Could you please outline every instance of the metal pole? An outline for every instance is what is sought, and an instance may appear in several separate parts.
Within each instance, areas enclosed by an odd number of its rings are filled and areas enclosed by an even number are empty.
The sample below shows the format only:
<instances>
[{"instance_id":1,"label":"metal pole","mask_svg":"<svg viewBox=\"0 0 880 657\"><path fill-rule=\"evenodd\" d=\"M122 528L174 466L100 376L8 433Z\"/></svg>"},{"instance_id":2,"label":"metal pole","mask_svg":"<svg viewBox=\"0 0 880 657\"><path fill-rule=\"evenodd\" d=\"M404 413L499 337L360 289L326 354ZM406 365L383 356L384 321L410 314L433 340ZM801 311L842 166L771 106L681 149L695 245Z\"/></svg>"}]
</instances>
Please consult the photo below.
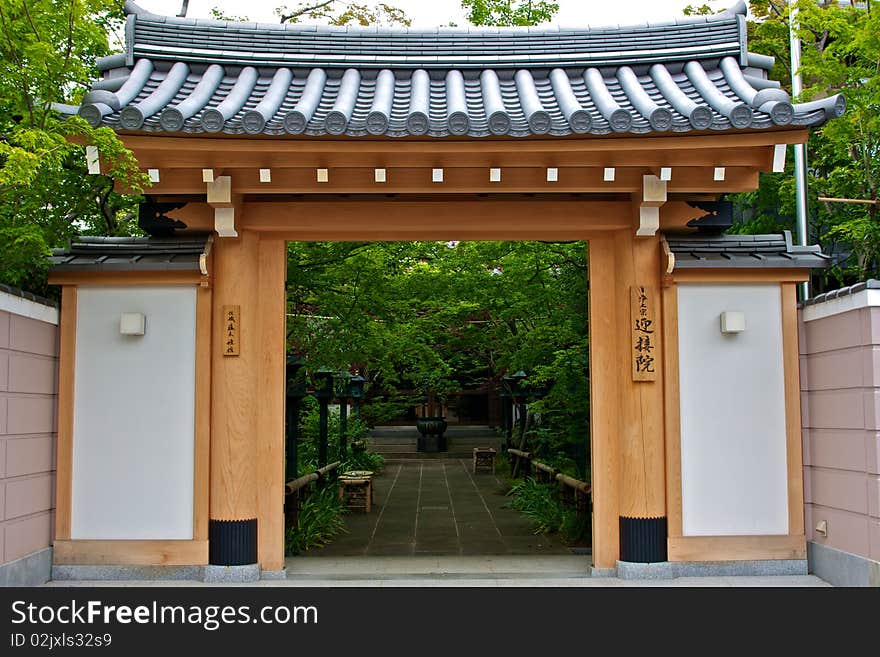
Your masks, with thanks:
<instances>
[{"instance_id":1,"label":"metal pole","mask_svg":"<svg viewBox=\"0 0 880 657\"><path fill-rule=\"evenodd\" d=\"M806 165L806 144L794 144L794 155L796 194L797 241L801 245L807 245L808 235L808 217L807 194ZM798 10L793 1L790 0L790 41L792 84L792 96L796 101L802 92L802 82L800 73L801 47L800 40L796 34ZM800 286L801 301L810 297L810 284L809 279Z\"/></svg>"},{"instance_id":2,"label":"metal pole","mask_svg":"<svg viewBox=\"0 0 880 657\"><path fill-rule=\"evenodd\" d=\"M298 454L299 420L301 403L301 399L297 397L288 397L287 402L287 435L286 458L286 477L285 481L290 481L298 477Z\"/></svg>"},{"instance_id":3,"label":"metal pole","mask_svg":"<svg viewBox=\"0 0 880 657\"><path fill-rule=\"evenodd\" d=\"M325 396L319 397L319 452L318 457L319 463L319 467L324 467L328 461L328 411L329 399Z\"/></svg>"},{"instance_id":4,"label":"metal pole","mask_svg":"<svg viewBox=\"0 0 880 657\"><path fill-rule=\"evenodd\" d=\"M344 397L339 399L340 409L340 452L337 460L346 461L347 441L347 430L348 408L348 399Z\"/></svg>"},{"instance_id":5,"label":"metal pole","mask_svg":"<svg viewBox=\"0 0 880 657\"><path fill-rule=\"evenodd\" d=\"M509 449L511 447L512 405L511 399L509 394L502 394L502 407L503 425L504 445L505 449Z\"/></svg>"}]
</instances>

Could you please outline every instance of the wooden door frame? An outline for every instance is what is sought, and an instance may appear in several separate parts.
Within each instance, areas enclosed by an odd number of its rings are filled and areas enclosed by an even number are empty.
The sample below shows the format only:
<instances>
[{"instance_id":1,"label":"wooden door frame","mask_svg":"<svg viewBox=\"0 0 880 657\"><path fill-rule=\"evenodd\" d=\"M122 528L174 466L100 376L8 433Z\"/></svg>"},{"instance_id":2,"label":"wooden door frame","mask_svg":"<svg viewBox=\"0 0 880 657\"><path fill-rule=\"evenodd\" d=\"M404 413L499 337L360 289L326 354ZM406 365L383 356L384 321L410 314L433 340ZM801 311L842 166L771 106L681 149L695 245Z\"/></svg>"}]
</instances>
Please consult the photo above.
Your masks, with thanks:
<instances>
[{"instance_id":1,"label":"wooden door frame","mask_svg":"<svg viewBox=\"0 0 880 657\"><path fill-rule=\"evenodd\" d=\"M619 388L622 369L618 363L616 313L611 311L617 302L615 271L615 235L621 231L581 230L566 235L586 242L589 255L590 396L589 401L590 422L591 474L593 493L593 561L596 568L615 568L619 554L619 463L618 458ZM286 270L286 245L289 241L352 241L343 226L325 213L320 232L310 227L307 240L296 230L257 230L260 237L260 277L259 320L262 344L258 374L261 409L258 435L261 441L257 454L258 490L259 560L264 570L280 570L283 566L284 357L286 353L286 331L277 329L278 317L285 314L286 292L285 278L276 274ZM541 238L541 231L531 227L525 237L514 222L506 229L494 228L489 232L481 231L479 239L483 241L522 241ZM426 226L424 230L412 229L398 233L382 233L379 240L360 233L369 241L410 241L437 239L434 227ZM377 199L368 205L377 216L382 216L383 201ZM451 226L448 239L455 239L458 230ZM524 211L521 215L533 224L534 216Z\"/></svg>"}]
</instances>

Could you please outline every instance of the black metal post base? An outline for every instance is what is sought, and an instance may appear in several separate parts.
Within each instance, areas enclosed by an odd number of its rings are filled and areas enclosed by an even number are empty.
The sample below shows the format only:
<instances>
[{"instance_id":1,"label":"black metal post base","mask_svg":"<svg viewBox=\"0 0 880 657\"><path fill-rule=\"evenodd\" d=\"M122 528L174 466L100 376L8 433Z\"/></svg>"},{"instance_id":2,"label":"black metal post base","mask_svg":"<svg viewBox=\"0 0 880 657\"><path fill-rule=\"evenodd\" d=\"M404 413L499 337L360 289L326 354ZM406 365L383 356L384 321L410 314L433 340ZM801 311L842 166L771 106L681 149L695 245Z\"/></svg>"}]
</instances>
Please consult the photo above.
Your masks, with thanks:
<instances>
[{"instance_id":1,"label":"black metal post base","mask_svg":"<svg viewBox=\"0 0 880 657\"><path fill-rule=\"evenodd\" d=\"M241 520L218 520L210 519L209 524L209 564L214 565L233 566L253 564L257 562L257 519Z\"/></svg>"},{"instance_id":2,"label":"black metal post base","mask_svg":"<svg viewBox=\"0 0 880 657\"><path fill-rule=\"evenodd\" d=\"M620 560L629 562L642 563L654 563L667 561L667 517L651 518L636 518L620 517L619 521L620 533Z\"/></svg>"}]
</instances>

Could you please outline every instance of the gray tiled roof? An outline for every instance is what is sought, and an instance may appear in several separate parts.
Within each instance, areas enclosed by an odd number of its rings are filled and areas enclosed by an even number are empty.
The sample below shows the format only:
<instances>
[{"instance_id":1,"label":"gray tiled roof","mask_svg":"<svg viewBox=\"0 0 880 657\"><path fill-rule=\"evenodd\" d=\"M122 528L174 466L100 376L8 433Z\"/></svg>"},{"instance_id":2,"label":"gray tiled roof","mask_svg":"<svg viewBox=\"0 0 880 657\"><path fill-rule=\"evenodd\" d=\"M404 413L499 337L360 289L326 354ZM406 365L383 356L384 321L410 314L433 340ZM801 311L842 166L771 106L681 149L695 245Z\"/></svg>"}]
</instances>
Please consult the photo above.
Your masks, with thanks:
<instances>
[{"instance_id":1,"label":"gray tiled roof","mask_svg":"<svg viewBox=\"0 0 880 657\"><path fill-rule=\"evenodd\" d=\"M188 270L199 271L199 257L205 252L210 235L205 234L164 239L143 237L79 237L66 249L53 249L50 261L54 272L75 271L127 271Z\"/></svg>"},{"instance_id":2,"label":"gray tiled roof","mask_svg":"<svg viewBox=\"0 0 880 657\"><path fill-rule=\"evenodd\" d=\"M0 283L0 292L8 294L50 307L56 308L60 307L58 301L49 299L20 289L15 287Z\"/></svg>"},{"instance_id":3,"label":"gray tiled roof","mask_svg":"<svg viewBox=\"0 0 880 657\"><path fill-rule=\"evenodd\" d=\"M808 299L802 305L812 305L836 298L854 295L867 289L875 290L880 289L880 281L872 279L849 286L827 292Z\"/></svg>"},{"instance_id":4,"label":"gray tiled roof","mask_svg":"<svg viewBox=\"0 0 880 657\"><path fill-rule=\"evenodd\" d=\"M78 112L92 124L132 131L288 135L407 136L508 136L672 132L699 130L764 129L788 125L819 125L845 111L845 100L839 95L811 103L793 104L777 82L766 79L774 59L746 51L745 5L741 2L721 15L693 17L663 23L573 29L519 28L414 30L245 23L157 16L127 2L126 52L100 60L104 78L94 83Z\"/></svg>"},{"instance_id":5,"label":"gray tiled roof","mask_svg":"<svg viewBox=\"0 0 880 657\"><path fill-rule=\"evenodd\" d=\"M675 269L704 268L823 268L828 266L830 257L822 253L820 246L798 246L793 244L790 230L780 234L758 235L687 236L665 235L670 249L675 256Z\"/></svg>"}]
</instances>

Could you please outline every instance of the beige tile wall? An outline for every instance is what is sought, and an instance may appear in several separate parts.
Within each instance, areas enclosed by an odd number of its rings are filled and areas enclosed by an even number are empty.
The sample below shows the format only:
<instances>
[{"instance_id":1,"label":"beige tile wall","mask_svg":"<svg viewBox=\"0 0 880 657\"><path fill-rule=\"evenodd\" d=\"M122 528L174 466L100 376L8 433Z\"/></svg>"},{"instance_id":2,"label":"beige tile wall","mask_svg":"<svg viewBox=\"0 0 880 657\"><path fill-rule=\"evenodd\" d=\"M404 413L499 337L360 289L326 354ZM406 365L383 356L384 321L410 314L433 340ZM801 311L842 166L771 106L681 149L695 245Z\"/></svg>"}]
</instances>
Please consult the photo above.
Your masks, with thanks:
<instances>
[{"instance_id":1,"label":"beige tile wall","mask_svg":"<svg viewBox=\"0 0 880 657\"><path fill-rule=\"evenodd\" d=\"M11 561L51 545L53 525L57 375L58 330L56 325L0 310L0 563Z\"/></svg>"},{"instance_id":2,"label":"beige tile wall","mask_svg":"<svg viewBox=\"0 0 880 657\"><path fill-rule=\"evenodd\" d=\"M808 540L880 562L880 308L868 306L805 322L800 323L801 381L803 407L806 521ZM822 536L814 530L821 519L827 523L827 537Z\"/></svg>"}]
</instances>

